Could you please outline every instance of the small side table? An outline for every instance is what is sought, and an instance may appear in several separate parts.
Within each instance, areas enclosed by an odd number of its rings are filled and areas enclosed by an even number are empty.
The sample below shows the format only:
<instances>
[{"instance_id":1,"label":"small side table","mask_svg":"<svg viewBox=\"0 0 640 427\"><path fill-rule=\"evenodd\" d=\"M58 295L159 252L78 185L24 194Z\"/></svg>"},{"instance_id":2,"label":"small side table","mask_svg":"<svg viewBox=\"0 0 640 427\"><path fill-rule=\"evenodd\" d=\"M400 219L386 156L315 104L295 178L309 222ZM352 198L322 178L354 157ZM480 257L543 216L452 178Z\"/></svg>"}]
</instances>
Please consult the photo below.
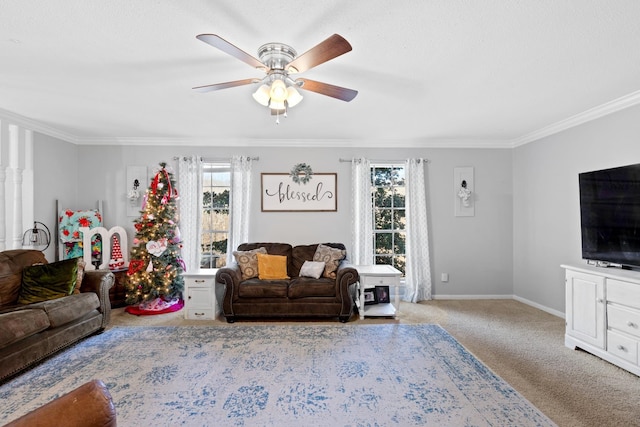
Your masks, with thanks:
<instances>
[{"instance_id":1,"label":"small side table","mask_svg":"<svg viewBox=\"0 0 640 427\"><path fill-rule=\"evenodd\" d=\"M126 282L127 276L126 274L128 270L127 268L120 268L122 269L109 270L114 274L115 278L114 285L110 288L109 293L110 302L112 308L117 308L126 306Z\"/></svg>"},{"instance_id":2,"label":"small side table","mask_svg":"<svg viewBox=\"0 0 640 427\"><path fill-rule=\"evenodd\" d=\"M369 265L367 266L355 265L360 277L359 284L359 302L358 307L361 320L367 317L396 317L399 311L400 303L399 289L402 287L400 280L402 272L389 265ZM380 303L369 305L365 305L365 289L375 288L377 286L385 286L394 287L394 303Z\"/></svg>"},{"instance_id":3,"label":"small side table","mask_svg":"<svg viewBox=\"0 0 640 427\"><path fill-rule=\"evenodd\" d=\"M184 313L185 319L204 319L211 320L216 318L217 314L217 308L215 292L215 278L217 269L201 269L195 272L183 274L185 285L184 293L185 297L185 308Z\"/></svg>"}]
</instances>

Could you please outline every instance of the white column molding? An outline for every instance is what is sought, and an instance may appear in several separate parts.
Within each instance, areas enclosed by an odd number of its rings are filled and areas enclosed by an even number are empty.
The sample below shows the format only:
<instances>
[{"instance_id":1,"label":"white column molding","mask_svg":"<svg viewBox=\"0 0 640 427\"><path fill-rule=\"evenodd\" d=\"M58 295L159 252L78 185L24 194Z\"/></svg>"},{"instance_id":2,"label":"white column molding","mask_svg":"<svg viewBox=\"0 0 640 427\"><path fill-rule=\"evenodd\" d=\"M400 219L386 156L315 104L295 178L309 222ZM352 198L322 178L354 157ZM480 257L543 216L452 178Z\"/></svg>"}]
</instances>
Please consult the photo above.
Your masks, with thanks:
<instances>
[{"instance_id":1,"label":"white column molding","mask_svg":"<svg viewBox=\"0 0 640 427\"><path fill-rule=\"evenodd\" d=\"M32 225L35 220L35 189L34 166L34 150L33 131L29 130L25 130L24 137L24 169L22 173L23 179L22 191L23 197L23 201L22 222L24 229Z\"/></svg>"},{"instance_id":2,"label":"white column molding","mask_svg":"<svg viewBox=\"0 0 640 427\"><path fill-rule=\"evenodd\" d=\"M2 120L0 120L0 251L6 250L6 201L5 180L6 176L5 171L5 167L2 160L3 160L2 155L4 148L5 142L3 138L3 127Z\"/></svg>"},{"instance_id":3,"label":"white column molding","mask_svg":"<svg viewBox=\"0 0 640 427\"><path fill-rule=\"evenodd\" d=\"M9 133L9 161L8 174L9 196L12 202L8 218L9 226L8 234L9 238L8 244L10 248L17 249L22 247L22 233L23 229L22 222L22 173L19 162L20 156L20 127L11 123L8 127Z\"/></svg>"}]
</instances>

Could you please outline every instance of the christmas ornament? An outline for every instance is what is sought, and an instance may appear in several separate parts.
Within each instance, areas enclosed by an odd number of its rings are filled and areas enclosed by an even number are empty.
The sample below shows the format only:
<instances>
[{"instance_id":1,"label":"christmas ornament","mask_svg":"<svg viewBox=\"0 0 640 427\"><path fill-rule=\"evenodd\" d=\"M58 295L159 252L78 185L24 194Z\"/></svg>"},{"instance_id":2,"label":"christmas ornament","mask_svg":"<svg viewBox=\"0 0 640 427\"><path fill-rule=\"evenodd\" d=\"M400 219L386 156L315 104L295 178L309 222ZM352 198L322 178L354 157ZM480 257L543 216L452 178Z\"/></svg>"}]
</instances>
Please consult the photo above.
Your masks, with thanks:
<instances>
[{"instance_id":1,"label":"christmas ornament","mask_svg":"<svg viewBox=\"0 0 640 427\"><path fill-rule=\"evenodd\" d=\"M146 247L147 251L151 254L157 257L161 256L167 248L167 241L166 237L161 239L157 241L150 240L152 241L147 242Z\"/></svg>"},{"instance_id":2,"label":"christmas ornament","mask_svg":"<svg viewBox=\"0 0 640 427\"><path fill-rule=\"evenodd\" d=\"M146 269L146 272L153 272L154 268L153 270L153 263L150 259L150 261Z\"/></svg>"},{"instance_id":3,"label":"christmas ornament","mask_svg":"<svg viewBox=\"0 0 640 427\"><path fill-rule=\"evenodd\" d=\"M140 259L141 260L131 260L129 264L129 269L128 267L127 275L132 275L140 271L144 268L144 261Z\"/></svg>"}]
</instances>

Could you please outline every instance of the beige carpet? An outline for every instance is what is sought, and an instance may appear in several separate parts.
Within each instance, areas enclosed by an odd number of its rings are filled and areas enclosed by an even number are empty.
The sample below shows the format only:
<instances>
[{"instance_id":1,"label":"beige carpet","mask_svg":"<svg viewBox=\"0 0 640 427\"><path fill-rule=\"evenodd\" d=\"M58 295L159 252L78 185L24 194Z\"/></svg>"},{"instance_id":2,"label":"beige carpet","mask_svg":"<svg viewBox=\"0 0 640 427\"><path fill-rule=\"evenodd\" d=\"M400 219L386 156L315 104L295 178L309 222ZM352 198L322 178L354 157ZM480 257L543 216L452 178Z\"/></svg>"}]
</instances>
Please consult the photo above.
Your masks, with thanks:
<instances>
[{"instance_id":1,"label":"beige carpet","mask_svg":"<svg viewBox=\"0 0 640 427\"><path fill-rule=\"evenodd\" d=\"M640 378L585 352L568 349L564 345L564 320L513 300L438 300L416 304L402 303L399 319L371 319L359 320L355 315L351 322L374 323L438 323L478 358L560 426L640 426ZM121 309L113 309L111 326L153 326L210 325L234 327L222 318L210 321L184 320L182 312L152 316L132 316Z\"/></svg>"}]
</instances>

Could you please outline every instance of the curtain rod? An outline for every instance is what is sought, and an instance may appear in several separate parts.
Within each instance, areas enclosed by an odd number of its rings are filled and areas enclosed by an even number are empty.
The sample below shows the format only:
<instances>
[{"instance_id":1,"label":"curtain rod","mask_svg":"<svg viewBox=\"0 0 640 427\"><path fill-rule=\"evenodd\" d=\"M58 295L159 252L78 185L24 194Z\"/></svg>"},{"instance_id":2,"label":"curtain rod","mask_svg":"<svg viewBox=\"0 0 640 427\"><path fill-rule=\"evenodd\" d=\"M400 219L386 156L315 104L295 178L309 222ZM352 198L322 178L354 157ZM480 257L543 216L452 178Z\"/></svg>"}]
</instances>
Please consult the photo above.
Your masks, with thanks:
<instances>
[{"instance_id":1,"label":"curtain rod","mask_svg":"<svg viewBox=\"0 0 640 427\"><path fill-rule=\"evenodd\" d=\"M227 162L231 160L231 158L208 158L200 157L201 162L202 161L209 162ZM254 161L258 161L260 157L248 157L247 155L247 159ZM174 156L172 160L178 160L182 157L178 156ZM185 156L181 159L186 160L190 157Z\"/></svg>"},{"instance_id":2,"label":"curtain rod","mask_svg":"<svg viewBox=\"0 0 640 427\"><path fill-rule=\"evenodd\" d=\"M370 159L368 160L372 163L379 163L396 164L400 164L405 162L407 160L382 160ZM347 159L341 158L340 157L339 162L345 162L350 163L354 160L352 159ZM429 163L429 159L422 158L418 158L419 161L421 161L425 163Z\"/></svg>"}]
</instances>

